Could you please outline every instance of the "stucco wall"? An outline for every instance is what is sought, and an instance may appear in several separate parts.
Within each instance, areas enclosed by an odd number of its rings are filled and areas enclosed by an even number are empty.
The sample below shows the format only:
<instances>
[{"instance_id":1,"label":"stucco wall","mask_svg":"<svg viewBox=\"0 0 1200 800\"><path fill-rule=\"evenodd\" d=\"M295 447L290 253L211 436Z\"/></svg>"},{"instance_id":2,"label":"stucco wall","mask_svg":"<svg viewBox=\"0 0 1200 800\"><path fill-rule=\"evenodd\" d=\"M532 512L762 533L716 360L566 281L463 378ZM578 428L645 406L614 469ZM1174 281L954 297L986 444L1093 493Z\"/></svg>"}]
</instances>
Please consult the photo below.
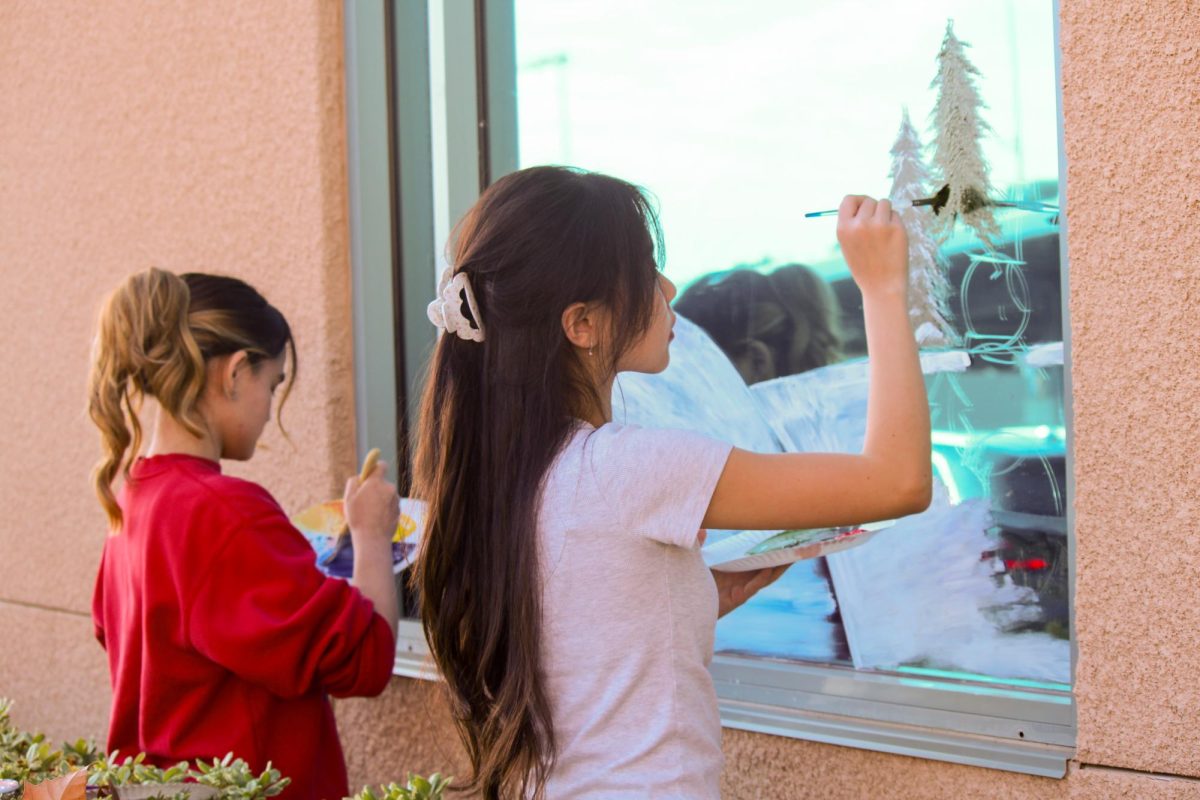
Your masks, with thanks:
<instances>
[{"instance_id":1,"label":"stucco wall","mask_svg":"<svg viewBox=\"0 0 1200 800\"><path fill-rule=\"evenodd\" d=\"M727 800L979 800L1018 798L1022 800L1107 800L1114 797L1135 800L1179 800L1200 797L1200 781L1176 775L1159 775L1071 763L1066 780L1042 778L725 729L724 734L726 761L721 794ZM335 702L352 786L402 779L407 772L465 775L465 755L457 745L446 707L436 686L426 682L396 677L382 698L344 700Z\"/></svg>"},{"instance_id":2,"label":"stucco wall","mask_svg":"<svg viewBox=\"0 0 1200 800\"><path fill-rule=\"evenodd\" d=\"M1073 395L1075 420L1077 693L1079 712L1078 756L1083 762L1200 776L1200 605L1194 602L1200 567L1195 531L1200 520L1200 413L1195 306L1200 294L1200 10L1194 2L1094 2L1063 0L1062 11L1064 106L1068 176Z\"/></svg>"},{"instance_id":3,"label":"stucco wall","mask_svg":"<svg viewBox=\"0 0 1200 800\"><path fill-rule=\"evenodd\" d=\"M105 521L88 488L88 472L99 453L97 437L83 411L90 338L99 301L125 274L150 266L235 273L256 285L291 320L300 350L300 379L284 415L294 448L271 427L264 451L238 472L263 481L288 509L340 493L341 476L353 467L353 439L341 3L318 0L281 4L249 2L26 2L0 3L0 275L2 362L8 388L0 394L0 499L5 521L0 526L0 696L13 696L17 721L40 727L56 737L102 734L106 726L109 681L102 651L92 641L88 613L94 571L105 534Z\"/></svg>"}]
</instances>

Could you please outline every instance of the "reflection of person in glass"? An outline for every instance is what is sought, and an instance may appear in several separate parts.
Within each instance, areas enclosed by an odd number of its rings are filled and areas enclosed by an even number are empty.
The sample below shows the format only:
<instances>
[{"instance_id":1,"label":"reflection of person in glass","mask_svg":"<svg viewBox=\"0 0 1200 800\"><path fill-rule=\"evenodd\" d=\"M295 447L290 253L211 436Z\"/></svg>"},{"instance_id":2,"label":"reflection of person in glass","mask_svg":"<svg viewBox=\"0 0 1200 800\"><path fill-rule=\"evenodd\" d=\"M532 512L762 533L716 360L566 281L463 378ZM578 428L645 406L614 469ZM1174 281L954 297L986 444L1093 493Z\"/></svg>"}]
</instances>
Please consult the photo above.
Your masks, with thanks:
<instances>
[{"instance_id":1,"label":"reflection of person in glass","mask_svg":"<svg viewBox=\"0 0 1200 800\"><path fill-rule=\"evenodd\" d=\"M791 264L779 267L767 275L745 268L706 275L697 280L674 302L675 311L703 328L730 360L748 385L825 366L842 359L838 301L832 290L816 272L803 264ZM826 619L833 625L830 644L835 658L848 662L851 655L837 600L837 591L824 558L814 565L815 573L824 580L835 607Z\"/></svg>"},{"instance_id":2,"label":"reflection of person in glass","mask_svg":"<svg viewBox=\"0 0 1200 800\"><path fill-rule=\"evenodd\" d=\"M747 384L802 372L838 361L841 357L841 338L838 323L839 305L828 285L810 268L800 264L790 264L764 275L749 269L738 269L706 275L690 286L675 303L675 310L704 329L732 362Z\"/></svg>"},{"instance_id":3,"label":"reflection of person in glass","mask_svg":"<svg viewBox=\"0 0 1200 800\"><path fill-rule=\"evenodd\" d=\"M873 386L888 402L869 405L867 438L861 454L755 453L688 431L644 428L613 423L612 394L617 372L660 373L669 365L675 287L656 267L658 224L643 192L615 178L556 167L535 167L506 175L487 189L457 228L451 261L427 314L440 331L420 413L412 493L428 503L427 525L415 576L425 631L472 766L464 790L482 797L720 797L721 722L710 672L716 620L782 574L782 568L712 573L699 552L706 528L776 530L853 524L916 513L928 507L931 491L928 408L905 302L907 239L889 202L847 196L839 215L839 241L864 297Z\"/></svg>"}]
</instances>

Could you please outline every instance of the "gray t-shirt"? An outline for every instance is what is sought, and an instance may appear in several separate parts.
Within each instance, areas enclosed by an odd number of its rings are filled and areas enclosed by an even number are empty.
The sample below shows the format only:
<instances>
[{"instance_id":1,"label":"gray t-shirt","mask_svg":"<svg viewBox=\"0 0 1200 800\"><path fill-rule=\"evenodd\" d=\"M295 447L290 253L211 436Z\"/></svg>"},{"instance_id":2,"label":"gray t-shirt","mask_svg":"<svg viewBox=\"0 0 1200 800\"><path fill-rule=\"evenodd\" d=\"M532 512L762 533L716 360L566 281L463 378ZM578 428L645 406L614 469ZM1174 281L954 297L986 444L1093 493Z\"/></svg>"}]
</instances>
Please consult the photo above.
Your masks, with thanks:
<instances>
[{"instance_id":1,"label":"gray t-shirt","mask_svg":"<svg viewBox=\"0 0 1200 800\"><path fill-rule=\"evenodd\" d=\"M718 798L722 764L721 731L715 693L709 672L718 602L714 581L699 552L698 531L732 446L693 433L607 424L598 429L582 423L547 473L538 520L543 598L542 656L558 746L558 759L549 781L547 798L690 798Z\"/></svg>"}]
</instances>

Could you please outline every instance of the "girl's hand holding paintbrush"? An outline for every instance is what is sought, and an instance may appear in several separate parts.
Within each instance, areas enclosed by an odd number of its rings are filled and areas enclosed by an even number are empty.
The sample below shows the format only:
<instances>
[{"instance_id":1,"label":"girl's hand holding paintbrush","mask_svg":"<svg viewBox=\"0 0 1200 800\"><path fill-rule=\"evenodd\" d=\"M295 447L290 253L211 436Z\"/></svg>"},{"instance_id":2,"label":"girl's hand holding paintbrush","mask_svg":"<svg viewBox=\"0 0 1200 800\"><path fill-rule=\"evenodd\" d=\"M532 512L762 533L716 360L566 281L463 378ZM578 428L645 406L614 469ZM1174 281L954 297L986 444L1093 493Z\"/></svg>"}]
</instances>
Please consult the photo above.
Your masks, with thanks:
<instances>
[{"instance_id":1,"label":"girl's hand holding paintbrush","mask_svg":"<svg viewBox=\"0 0 1200 800\"><path fill-rule=\"evenodd\" d=\"M366 459L361 475L347 479L344 497L344 511L353 545L354 559L352 582L375 606L376 611L386 618L395 631L399 616L394 575L392 567L392 541L399 519L399 499L395 485L386 480L386 464L377 461L379 451L373 450Z\"/></svg>"}]
</instances>

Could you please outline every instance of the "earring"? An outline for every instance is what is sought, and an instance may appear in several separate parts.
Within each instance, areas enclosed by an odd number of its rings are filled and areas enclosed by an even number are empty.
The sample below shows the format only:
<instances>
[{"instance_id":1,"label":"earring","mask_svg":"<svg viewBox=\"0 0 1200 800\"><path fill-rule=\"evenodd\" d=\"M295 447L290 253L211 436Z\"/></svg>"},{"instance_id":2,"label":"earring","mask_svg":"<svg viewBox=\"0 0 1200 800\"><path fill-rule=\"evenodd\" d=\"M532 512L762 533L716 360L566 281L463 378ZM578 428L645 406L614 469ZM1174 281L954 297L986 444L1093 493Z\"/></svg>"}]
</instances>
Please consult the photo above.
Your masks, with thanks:
<instances>
[{"instance_id":1,"label":"earring","mask_svg":"<svg viewBox=\"0 0 1200 800\"><path fill-rule=\"evenodd\" d=\"M594 356L594 352L593 351L594 345L590 345L588 353L589 357L590 358Z\"/></svg>"}]
</instances>

